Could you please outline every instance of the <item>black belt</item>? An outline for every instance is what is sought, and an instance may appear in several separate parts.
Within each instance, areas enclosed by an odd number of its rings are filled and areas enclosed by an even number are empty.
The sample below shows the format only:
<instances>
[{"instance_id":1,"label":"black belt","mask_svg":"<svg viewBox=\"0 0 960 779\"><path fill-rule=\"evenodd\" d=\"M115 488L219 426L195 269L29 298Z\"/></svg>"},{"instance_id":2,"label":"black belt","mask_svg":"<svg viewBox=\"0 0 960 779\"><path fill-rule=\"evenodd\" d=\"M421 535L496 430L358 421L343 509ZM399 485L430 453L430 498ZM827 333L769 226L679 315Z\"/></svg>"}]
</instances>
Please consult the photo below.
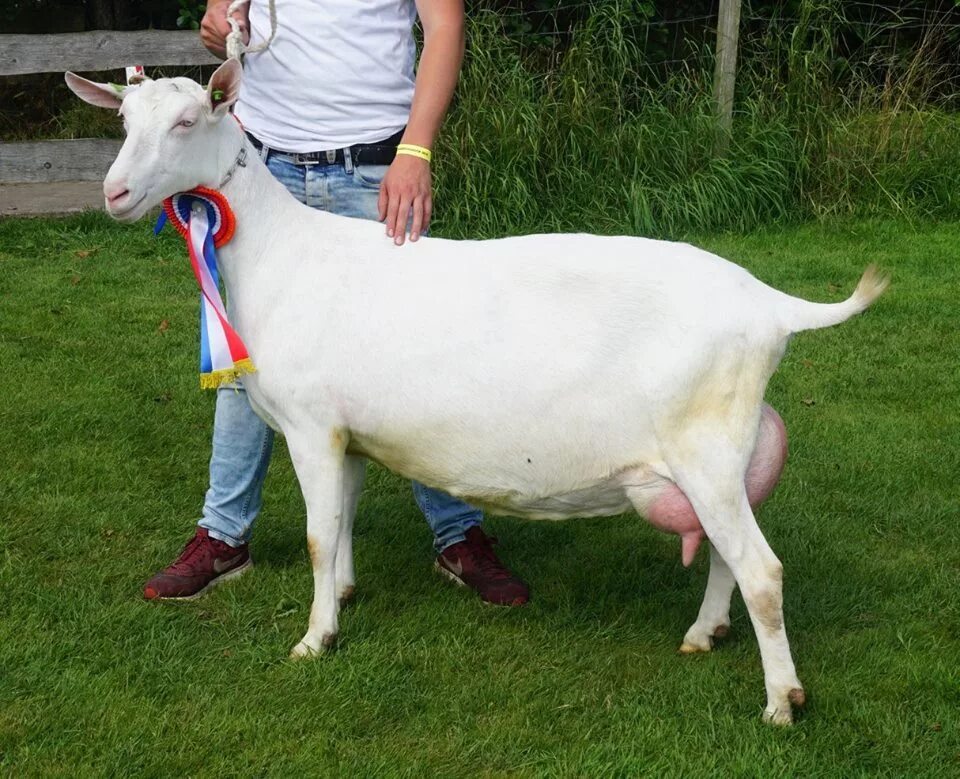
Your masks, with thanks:
<instances>
[{"instance_id":1,"label":"black belt","mask_svg":"<svg viewBox=\"0 0 960 779\"><path fill-rule=\"evenodd\" d=\"M372 164L387 165L392 163L396 154L396 148L402 138L404 130L400 130L392 136L376 143L368 144L357 144L349 147L351 160L354 165ZM344 163L344 149L302 153L268 147L270 152L292 157L294 164L307 165L331 165ZM262 151L264 144L258 139L248 132L247 136L257 151Z\"/></svg>"}]
</instances>

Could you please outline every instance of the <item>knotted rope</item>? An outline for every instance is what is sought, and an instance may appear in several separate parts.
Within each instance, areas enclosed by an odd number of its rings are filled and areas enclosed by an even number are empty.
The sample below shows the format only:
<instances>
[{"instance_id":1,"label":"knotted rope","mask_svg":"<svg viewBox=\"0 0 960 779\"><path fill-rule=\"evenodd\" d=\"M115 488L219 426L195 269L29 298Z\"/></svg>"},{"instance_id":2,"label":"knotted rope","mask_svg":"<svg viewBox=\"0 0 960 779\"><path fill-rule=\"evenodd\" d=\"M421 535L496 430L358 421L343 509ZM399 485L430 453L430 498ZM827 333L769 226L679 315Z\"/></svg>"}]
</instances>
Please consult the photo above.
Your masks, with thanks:
<instances>
[{"instance_id":1,"label":"knotted rope","mask_svg":"<svg viewBox=\"0 0 960 779\"><path fill-rule=\"evenodd\" d=\"M269 0L269 13L271 29L269 38L262 43L252 47L245 45L239 23L233 16L234 12L241 6L250 2L250 0L232 0L226 12L227 19L232 31L226 35L226 49L227 57L239 59L246 53L262 51L270 45L275 36L277 27L277 20L275 0Z\"/></svg>"}]
</instances>

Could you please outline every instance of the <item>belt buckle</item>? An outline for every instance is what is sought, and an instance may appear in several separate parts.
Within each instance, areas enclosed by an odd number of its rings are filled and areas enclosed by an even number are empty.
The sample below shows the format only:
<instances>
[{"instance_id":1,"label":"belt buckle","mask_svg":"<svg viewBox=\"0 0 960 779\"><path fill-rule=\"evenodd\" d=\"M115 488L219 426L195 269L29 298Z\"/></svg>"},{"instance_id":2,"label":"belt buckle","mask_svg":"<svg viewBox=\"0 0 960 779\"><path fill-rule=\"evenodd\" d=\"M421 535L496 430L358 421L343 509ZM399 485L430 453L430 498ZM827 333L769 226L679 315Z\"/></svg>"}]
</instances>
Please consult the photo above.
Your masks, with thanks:
<instances>
[{"instance_id":1,"label":"belt buckle","mask_svg":"<svg viewBox=\"0 0 960 779\"><path fill-rule=\"evenodd\" d=\"M292 154L294 165L308 166L323 164L331 165L336 163L338 149L331 149L320 152L298 153Z\"/></svg>"}]
</instances>

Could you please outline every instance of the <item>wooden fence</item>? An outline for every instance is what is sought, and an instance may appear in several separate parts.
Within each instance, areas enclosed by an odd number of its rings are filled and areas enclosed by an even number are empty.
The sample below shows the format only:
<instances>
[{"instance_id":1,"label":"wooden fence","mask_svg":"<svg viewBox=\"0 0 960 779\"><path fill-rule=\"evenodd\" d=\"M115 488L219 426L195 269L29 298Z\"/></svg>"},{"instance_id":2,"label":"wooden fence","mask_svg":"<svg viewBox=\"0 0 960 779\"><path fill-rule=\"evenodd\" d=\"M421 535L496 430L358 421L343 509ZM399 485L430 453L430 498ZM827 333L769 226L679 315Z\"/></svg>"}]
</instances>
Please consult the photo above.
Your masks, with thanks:
<instances>
[{"instance_id":1,"label":"wooden fence","mask_svg":"<svg viewBox=\"0 0 960 779\"><path fill-rule=\"evenodd\" d=\"M91 207L103 208L101 183L119 148L120 141L105 139L78 139L0 143L0 215L16 215L69 212ZM0 77L73 70L78 72L120 69L133 64L149 66L179 65L188 66L214 64L220 61L204 49L195 31L147 31L133 32L100 31L53 35L0 35Z\"/></svg>"}]
</instances>

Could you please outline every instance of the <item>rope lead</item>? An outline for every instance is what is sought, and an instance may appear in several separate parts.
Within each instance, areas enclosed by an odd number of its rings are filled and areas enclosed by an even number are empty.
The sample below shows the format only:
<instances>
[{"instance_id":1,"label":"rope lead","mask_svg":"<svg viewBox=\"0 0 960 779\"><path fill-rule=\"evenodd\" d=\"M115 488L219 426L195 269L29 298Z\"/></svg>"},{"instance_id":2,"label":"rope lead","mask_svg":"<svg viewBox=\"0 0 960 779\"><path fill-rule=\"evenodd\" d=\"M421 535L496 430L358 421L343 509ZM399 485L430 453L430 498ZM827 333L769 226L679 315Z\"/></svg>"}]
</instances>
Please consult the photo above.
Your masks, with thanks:
<instances>
[{"instance_id":1,"label":"rope lead","mask_svg":"<svg viewBox=\"0 0 960 779\"><path fill-rule=\"evenodd\" d=\"M252 47L244 45L243 38L239 23L232 14L242 6L251 0L233 0L227 8L226 17L232 31L226 35L226 49L227 57L240 60L245 53L258 52L267 48L274 39L277 27L276 0L269 0L269 13L271 29L269 38L262 43Z\"/></svg>"}]
</instances>

